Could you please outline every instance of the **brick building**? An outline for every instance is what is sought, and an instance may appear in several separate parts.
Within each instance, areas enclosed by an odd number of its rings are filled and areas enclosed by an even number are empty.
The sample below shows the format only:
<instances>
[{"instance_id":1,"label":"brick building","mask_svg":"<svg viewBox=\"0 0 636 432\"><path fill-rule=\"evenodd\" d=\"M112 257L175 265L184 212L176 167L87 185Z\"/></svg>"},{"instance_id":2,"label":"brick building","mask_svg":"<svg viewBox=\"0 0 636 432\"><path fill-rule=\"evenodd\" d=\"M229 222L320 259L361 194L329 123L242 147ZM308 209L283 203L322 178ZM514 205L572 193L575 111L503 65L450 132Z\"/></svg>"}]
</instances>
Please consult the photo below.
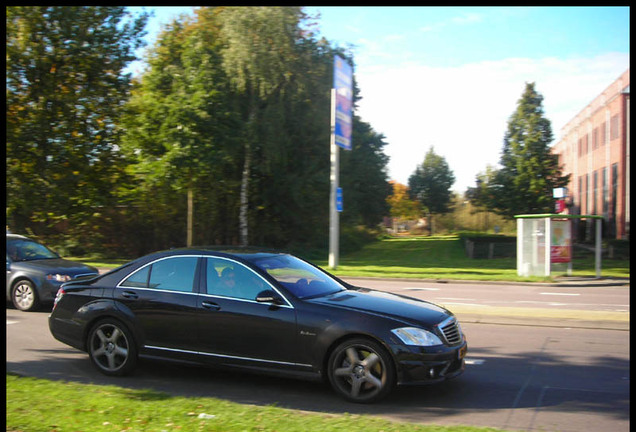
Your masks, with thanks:
<instances>
[{"instance_id":1,"label":"brick building","mask_svg":"<svg viewBox=\"0 0 636 432\"><path fill-rule=\"evenodd\" d=\"M587 214L602 215L604 219L604 238L629 238L630 206L630 117L629 94L630 77L628 69L561 129L561 139L553 148L553 152L559 155L559 162L563 170L563 174L572 174L568 188L570 214ZM584 230L585 224L578 228L579 236Z\"/></svg>"}]
</instances>

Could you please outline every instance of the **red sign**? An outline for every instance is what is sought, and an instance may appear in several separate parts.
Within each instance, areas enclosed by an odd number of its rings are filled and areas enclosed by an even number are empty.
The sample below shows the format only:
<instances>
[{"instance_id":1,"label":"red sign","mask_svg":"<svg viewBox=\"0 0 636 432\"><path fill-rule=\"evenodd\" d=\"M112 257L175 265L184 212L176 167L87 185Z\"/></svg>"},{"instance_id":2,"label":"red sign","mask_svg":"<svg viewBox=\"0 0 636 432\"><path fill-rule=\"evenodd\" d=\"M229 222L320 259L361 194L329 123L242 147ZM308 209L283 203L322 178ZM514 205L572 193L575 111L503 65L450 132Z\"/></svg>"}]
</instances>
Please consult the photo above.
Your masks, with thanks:
<instances>
[{"instance_id":1,"label":"red sign","mask_svg":"<svg viewBox=\"0 0 636 432\"><path fill-rule=\"evenodd\" d=\"M564 199L560 199L558 200L557 200L555 205L556 213L561 213L565 211L566 209L566 203Z\"/></svg>"},{"instance_id":2,"label":"red sign","mask_svg":"<svg viewBox=\"0 0 636 432\"><path fill-rule=\"evenodd\" d=\"M569 263L571 260L571 246L551 246L551 263Z\"/></svg>"}]
</instances>

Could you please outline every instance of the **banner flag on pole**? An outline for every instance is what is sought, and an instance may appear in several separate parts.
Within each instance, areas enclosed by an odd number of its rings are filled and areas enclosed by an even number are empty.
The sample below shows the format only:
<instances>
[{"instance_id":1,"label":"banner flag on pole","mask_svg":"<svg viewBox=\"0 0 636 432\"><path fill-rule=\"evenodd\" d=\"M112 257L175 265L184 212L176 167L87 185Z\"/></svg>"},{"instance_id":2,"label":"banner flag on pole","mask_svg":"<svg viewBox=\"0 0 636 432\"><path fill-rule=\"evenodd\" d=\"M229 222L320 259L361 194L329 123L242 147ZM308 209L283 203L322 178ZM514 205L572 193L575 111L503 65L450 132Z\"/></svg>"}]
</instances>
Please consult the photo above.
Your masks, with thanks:
<instances>
[{"instance_id":1,"label":"banner flag on pole","mask_svg":"<svg viewBox=\"0 0 636 432\"><path fill-rule=\"evenodd\" d=\"M335 56L334 63L334 85L336 97L336 113L335 136L336 144L342 148L348 150L352 149L351 143L352 127L352 101L353 97L352 90L352 69L350 65L339 56Z\"/></svg>"}]
</instances>

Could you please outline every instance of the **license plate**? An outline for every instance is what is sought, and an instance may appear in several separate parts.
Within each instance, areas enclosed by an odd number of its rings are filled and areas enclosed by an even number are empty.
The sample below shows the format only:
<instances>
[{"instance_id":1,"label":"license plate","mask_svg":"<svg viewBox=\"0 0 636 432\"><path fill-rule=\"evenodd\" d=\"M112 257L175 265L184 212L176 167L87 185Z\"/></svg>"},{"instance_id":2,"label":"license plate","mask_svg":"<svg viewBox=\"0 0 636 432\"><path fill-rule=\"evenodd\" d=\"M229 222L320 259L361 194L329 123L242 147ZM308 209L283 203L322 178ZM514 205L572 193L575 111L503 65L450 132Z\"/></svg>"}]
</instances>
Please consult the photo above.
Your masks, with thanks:
<instances>
[{"instance_id":1,"label":"license plate","mask_svg":"<svg viewBox=\"0 0 636 432\"><path fill-rule=\"evenodd\" d=\"M458 352L458 359L460 359L460 360L464 358L467 352L467 346L463 346Z\"/></svg>"}]
</instances>

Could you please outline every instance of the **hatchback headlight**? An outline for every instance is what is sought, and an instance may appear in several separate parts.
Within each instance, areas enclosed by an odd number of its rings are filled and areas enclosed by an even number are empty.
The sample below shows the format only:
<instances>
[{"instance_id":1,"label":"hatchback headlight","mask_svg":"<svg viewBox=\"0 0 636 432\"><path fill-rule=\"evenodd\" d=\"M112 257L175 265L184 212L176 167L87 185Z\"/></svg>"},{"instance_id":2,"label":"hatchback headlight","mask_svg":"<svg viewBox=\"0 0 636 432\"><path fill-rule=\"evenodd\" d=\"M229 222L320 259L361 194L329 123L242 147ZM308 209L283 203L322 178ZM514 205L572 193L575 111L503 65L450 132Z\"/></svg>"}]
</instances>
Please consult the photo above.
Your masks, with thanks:
<instances>
[{"instance_id":1,"label":"hatchback headlight","mask_svg":"<svg viewBox=\"0 0 636 432\"><path fill-rule=\"evenodd\" d=\"M49 274L46 276L47 280L53 280L59 282L67 282L71 280L71 276L63 274Z\"/></svg>"},{"instance_id":2,"label":"hatchback headlight","mask_svg":"<svg viewBox=\"0 0 636 432\"><path fill-rule=\"evenodd\" d=\"M419 328L411 327L404 327L391 330L393 334L400 338L401 341L407 345L422 346L427 346L442 345L443 343L436 335L428 331Z\"/></svg>"}]
</instances>

